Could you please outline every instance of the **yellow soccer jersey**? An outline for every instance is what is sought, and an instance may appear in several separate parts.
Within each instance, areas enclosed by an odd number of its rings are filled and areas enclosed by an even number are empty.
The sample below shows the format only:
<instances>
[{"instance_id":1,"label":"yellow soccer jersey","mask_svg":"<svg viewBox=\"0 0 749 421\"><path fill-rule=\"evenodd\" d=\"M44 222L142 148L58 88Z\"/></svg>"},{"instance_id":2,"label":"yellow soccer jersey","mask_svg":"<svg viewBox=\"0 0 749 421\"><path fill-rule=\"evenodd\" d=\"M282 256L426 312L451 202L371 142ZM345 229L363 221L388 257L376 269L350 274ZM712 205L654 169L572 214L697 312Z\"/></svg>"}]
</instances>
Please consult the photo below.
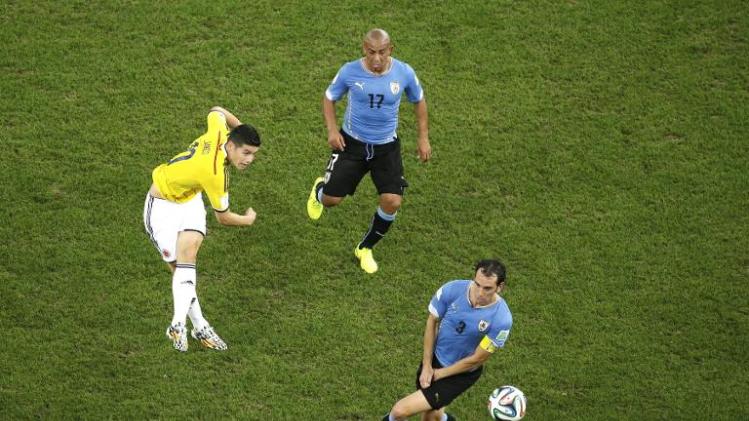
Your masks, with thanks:
<instances>
[{"instance_id":1,"label":"yellow soccer jersey","mask_svg":"<svg viewBox=\"0 0 749 421\"><path fill-rule=\"evenodd\" d=\"M213 209L219 212L225 211L229 208L228 179L227 169L225 165L226 157L224 146L227 140L228 130L225 117L221 112L209 112L207 119L207 132L194 141L185 152L178 154L167 163L159 166L152 171L152 180L166 200L178 203L184 203L195 197L199 192L204 191L208 197Z\"/></svg>"}]
</instances>

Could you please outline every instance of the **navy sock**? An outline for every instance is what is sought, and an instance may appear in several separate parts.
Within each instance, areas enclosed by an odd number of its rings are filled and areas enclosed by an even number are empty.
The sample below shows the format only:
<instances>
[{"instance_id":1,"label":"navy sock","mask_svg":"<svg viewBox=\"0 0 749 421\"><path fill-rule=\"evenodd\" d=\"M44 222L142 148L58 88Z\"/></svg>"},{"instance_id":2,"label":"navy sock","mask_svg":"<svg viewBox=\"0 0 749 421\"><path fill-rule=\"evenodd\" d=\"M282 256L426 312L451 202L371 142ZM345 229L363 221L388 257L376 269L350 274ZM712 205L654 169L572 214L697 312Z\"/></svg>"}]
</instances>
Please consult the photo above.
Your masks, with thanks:
<instances>
[{"instance_id":1,"label":"navy sock","mask_svg":"<svg viewBox=\"0 0 749 421\"><path fill-rule=\"evenodd\" d=\"M386 234L395 218L396 214L387 214L379 207L374 215L368 231L359 245L359 248L368 248L372 249Z\"/></svg>"}]
</instances>

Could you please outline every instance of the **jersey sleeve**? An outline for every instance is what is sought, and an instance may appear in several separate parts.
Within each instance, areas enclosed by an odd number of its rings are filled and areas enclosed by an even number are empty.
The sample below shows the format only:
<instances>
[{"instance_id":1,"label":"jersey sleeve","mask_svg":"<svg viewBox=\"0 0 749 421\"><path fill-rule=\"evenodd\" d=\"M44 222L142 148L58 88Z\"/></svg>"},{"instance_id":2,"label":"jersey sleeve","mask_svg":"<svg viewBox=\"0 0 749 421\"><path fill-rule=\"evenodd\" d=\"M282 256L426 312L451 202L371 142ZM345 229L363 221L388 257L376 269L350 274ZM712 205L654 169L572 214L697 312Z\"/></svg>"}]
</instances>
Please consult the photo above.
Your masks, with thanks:
<instances>
[{"instance_id":1,"label":"jersey sleeve","mask_svg":"<svg viewBox=\"0 0 749 421\"><path fill-rule=\"evenodd\" d=\"M219 132L225 137L228 131L228 128L224 114L218 111L210 111L207 117L207 132L212 133Z\"/></svg>"},{"instance_id":2,"label":"jersey sleeve","mask_svg":"<svg viewBox=\"0 0 749 421\"><path fill-rule=\"evenodd\" d=\"M438 289L432 298L428 307L429 312L438 319L442 319L446 312L450 303L454 300L455 292L456 288L454 288L455 284L454 282L449 282Z\"/></svg>"},{"instance_id":3,"label":"jersey sleeve","mask_svg":"<svg viewBox=\"0 0 749 421\"><path fill-rule=\"evenodd\" d=\"M409 65L405 65L406 69L407 80L405 88L405 92L410 103L415 103L420 102L424 98L424 94L423 89L415 72Z\"/></svg>"},{"instance_id":4,"label":"jersey sleeve","mask_svg":"<svg viewBox=\"0 0 749 421\"><path fill-rule=\"evenodd\" d=\"M226 173L226 169L225 169L214 176L210 180L203 188L215 212L226 212L229 208L228 177Z\"/></svg>"},{"instance_id":5,"label":"jersey sleeve","mask_svg":"<svg viewBox=\"0 0 749 421\"><path fill-rule=\"evenodd\" d=\"M348 75L347 66L345 65L340 68L338 72L331 82L325 93L326 98L331 101L337 101L341 99L348 89L346 82Z\"/></svg>"},{"instance_id":6,"label":"jersey sleeve","mask_svg":"<svg viewBox=\"0 0 749 421\"><path fill-rule=\"evenodd\" d=\"M493 323L490 327L489 331L480 344L483 349L489 352L493 352L497 349L503 347L509 335L512 323L511 317L510 320L506 319Z\"/></svg>"}]
</instances>

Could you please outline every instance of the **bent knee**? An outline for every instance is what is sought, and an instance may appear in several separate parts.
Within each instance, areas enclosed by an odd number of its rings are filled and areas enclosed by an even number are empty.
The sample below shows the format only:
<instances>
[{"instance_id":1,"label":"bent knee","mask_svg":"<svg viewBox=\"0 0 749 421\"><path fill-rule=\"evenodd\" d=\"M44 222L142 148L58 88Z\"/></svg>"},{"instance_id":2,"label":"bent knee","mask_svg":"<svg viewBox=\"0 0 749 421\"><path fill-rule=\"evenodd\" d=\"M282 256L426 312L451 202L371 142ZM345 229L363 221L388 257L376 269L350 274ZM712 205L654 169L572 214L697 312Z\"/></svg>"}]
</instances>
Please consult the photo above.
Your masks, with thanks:
<instances>
[{"instance_id":1,"label":"bent knee","mask_svg":"<svg viewBox=\"0 0 749 421\"><path fill-rule=\"evenodd\" d=\"M322 204L326 207L331 207L336 206L342 202L343 198L343 197L330 196L323 194L322 199Z\"/></svg>"},{"instance_id":2,"label":"bent knee","mask_svg":"<svg viewBox=\"0 0 749 421\"><path fill-rule=\"evenodd\" d=\"M382 197L380 201L380 208L385 212L389 214L393 214L398 211L401 206L402 200L401 196L395 195L388 195Z\"/></svg>"},{"instance_id":3,"label":"bent knee","mask_svg":"<svg viewBox=\"0 0 749 421\"><path fill-rule=\"evenodd\" d=\"M443 411L441 410L430 410L432 411L427 411L423 413L422 417L422 421L441 421L443 413Z\"/></svg>"},{"instance_id":4,"label":"bent knee","mask_svg":"<svg viewBox=\"0 0 749 421\"><path fill-rule=\"evenodd\" d=\"M197 262L198 247L184 247L178 251L178 255L177 262Z\"/></svg>"},{"instance_id":5,"label":"bent knee","mask_svg":"<svg viewBox=\"0 0 749 421\"><path fill-rule=\"evenodd\" d=\"M178 255L178 260L182 262L194 262L197 260L198 248L196 247L185 247L180 249Z\"/></svg>"},{"instance_id":6,"label":"bent knee","mask_svg":"<svg viewBox=\"0 0 749 421\"><path fill-rule=\"evenodd\" d=\"M398 420L404 420L408 418L408 417L412 415L406 405L402 404L400 401L395 404L391 410L390 414Z\"/></svg>"}]
</instances>

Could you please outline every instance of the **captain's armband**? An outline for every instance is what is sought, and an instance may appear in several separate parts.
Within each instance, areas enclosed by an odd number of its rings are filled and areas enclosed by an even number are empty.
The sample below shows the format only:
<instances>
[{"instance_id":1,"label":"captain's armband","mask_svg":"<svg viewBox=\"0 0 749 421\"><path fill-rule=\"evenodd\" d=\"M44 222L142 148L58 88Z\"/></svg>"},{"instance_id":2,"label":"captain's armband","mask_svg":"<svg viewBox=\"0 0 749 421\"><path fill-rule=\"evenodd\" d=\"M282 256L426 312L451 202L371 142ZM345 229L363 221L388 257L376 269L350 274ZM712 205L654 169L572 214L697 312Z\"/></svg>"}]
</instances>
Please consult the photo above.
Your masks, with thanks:
<instances>
[{"instance_id":1,"label":"captain's armband","mask_svg":"<svg viewBox=\"0 0 749 421\"><path fill-rule=\"evenodd\" d=\"M490 353L494 353L498 347L491 341L488 336L484 336L484 337L480 343L480 347L484 350Z\"/></svg>"}]
</instances>

